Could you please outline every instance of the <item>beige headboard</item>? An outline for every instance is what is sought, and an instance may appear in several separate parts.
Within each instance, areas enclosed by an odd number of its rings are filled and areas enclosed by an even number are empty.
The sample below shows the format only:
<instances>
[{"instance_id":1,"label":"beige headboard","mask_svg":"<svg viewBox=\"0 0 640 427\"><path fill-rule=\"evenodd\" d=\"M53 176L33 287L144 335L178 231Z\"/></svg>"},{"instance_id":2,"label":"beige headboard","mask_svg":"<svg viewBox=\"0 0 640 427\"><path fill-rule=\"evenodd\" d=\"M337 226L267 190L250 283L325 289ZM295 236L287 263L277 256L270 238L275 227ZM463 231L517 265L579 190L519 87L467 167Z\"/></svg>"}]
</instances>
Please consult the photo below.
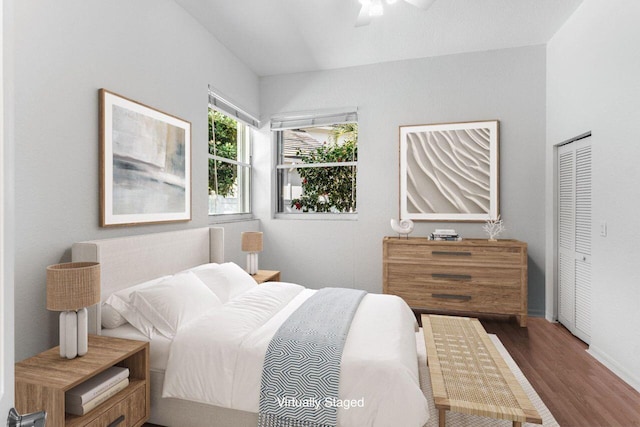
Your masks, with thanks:
<instances>
[{"instance_id":1,"label":"beige headboard","mask_svg":"<svg viewBox=\"0 0 640 427\"><path fill-rule=\"evenodd\" d=\"M224 229L219 227L209 227L168 232L81 242L72 245L72 260L99 262L101 266L101 301L106 300L112 293L154 278L175 273L202 264L213 262L224 263ZM101 329L100 304L89 309L89 332L99 334Z\"/></svg>"}]
</instances>

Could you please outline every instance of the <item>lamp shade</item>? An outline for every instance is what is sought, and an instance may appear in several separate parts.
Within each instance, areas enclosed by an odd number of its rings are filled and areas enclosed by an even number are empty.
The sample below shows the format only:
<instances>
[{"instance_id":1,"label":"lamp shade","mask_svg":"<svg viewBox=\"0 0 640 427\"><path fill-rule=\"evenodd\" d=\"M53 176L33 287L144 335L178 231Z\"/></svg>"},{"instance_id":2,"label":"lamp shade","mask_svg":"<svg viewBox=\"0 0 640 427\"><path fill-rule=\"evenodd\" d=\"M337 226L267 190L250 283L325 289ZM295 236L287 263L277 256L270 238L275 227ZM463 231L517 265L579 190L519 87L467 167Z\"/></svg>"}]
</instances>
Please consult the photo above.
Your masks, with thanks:
<instances>
[{"instance_id":1,"label":"lamp shade","mask_svg":"<svg viewBox=\"0 0 640 427\"><path fill-rule=\"evenodd\" d=\"M72 262L52 265L47 267L47 275L46 288L47 292L46 305L46 309L54 311L60 311L75 310L93 305L100 301L100 264L93 262Z\"/></svg>"},{"instance_id":2,"label":"lamp shade","mask_svg":"<svg viewBox=\"0 0 640 427\"><path fill-rule=\"evenodd\" d=\"M263 249L263 232L241 232L242 246L242 251L247 252L261 252Z\"/></svg>"}]
</instances>

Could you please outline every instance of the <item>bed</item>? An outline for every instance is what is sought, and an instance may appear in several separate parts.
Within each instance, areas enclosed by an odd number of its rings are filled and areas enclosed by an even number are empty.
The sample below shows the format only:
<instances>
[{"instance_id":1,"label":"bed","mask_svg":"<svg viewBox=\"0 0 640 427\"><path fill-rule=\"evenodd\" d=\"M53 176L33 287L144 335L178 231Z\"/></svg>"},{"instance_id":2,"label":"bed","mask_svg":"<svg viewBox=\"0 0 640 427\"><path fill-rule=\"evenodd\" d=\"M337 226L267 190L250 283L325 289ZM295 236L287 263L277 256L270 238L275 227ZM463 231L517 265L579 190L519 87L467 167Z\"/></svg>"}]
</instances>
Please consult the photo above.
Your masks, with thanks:
<instances>
[{"instance_id":1,"label":"bed","mask_svg":"<svg viewBox=\"0 0 640 427\"><path fill-rule=\"evenodd\" d=\"M134 320L107 329L102 326L111 316L109 302L123 293L160 278L166 282L166 277L206 276L224 264L224 228L209 227L75 243L72 248L72 261L92 261L101 263L101 304L92 307L89 315L90 333L149 341L151 350L151 423L168 426L205 424L215 426L256 426L258 422L258 402L262 364L270 339L285 319L316 292L296 284L282 283L249 286L237 292L234 288L221 298L221 304L205 312L198 309L188 310L193 319L167 332L143 330ZM356 312L344 348L340 370L340 397L348 401L362 397L366 403L364 407L338 408L338 425L343 427L399 425L410 427L423 425L429 417L426 400L420 391L415 341L415 320L405 303L397 297L388 295L366 294ZM136 298L148 291L133 293ZM149 286L151 296L156 288ZM198 300L207 305L205 297Z\"/></svg>"}]
</instances>

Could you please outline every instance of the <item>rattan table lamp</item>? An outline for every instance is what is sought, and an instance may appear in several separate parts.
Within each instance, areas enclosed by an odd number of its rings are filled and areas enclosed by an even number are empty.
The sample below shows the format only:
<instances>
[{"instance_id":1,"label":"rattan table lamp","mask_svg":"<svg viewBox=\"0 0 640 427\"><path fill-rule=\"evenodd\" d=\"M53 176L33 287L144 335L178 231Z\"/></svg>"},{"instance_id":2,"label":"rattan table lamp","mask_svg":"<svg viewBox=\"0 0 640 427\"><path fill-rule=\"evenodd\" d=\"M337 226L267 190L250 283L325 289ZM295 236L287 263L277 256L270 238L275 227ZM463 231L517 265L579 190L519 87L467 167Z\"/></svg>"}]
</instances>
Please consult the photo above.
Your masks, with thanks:
<instances>
[{"instance_id":1,"label":"rattan table lamp","mask_svg":"<svg viewBox=\"0 0 640 427\"><path fill-rule=\"evenodd\" d=\"M47 278L46 287L47 291L46 308L52 311L61 311L60 318L60 356L70 359L86 354L88 350L88 313L86 307L96 304L100 301L100 264L93 262L72 262L52 265L47 267Z\"/></svg>"},{"instance_id":2,"label":"rattan table lamp","mask_svg":"<svg viewBox=\"0 0 640 427\"><path fill-rule=\"evenodd\" d=\"M242 246L242 251L247 252L247 272L252 275L255 275L258 271L258 252L261 252L263 248L263 232L241 232Z\"/></svg>"}]
</instances>

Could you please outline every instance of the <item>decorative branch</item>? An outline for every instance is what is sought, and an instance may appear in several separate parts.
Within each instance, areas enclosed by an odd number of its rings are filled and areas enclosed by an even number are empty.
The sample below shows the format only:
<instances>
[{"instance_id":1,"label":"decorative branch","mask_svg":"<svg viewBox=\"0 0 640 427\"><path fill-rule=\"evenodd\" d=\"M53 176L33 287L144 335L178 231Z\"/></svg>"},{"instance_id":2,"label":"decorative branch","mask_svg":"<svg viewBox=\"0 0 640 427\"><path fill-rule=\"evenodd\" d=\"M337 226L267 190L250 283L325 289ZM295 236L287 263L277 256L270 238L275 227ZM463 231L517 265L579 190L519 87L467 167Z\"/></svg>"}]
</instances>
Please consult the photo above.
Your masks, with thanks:
<instances>
[{"instance_id":1,"label":"decorative branch","mask_svg":"<svg viewBox=\"0 0 640 427\"><path fill-rule=\"evenodd\" d=\"M487 220L485 226L484 224L483 229L489 236L489 241L496 241L495 237L497 236L506 229L503 224L503 220L499 216L496 218Z\"/></svg>"}]
</instances>

